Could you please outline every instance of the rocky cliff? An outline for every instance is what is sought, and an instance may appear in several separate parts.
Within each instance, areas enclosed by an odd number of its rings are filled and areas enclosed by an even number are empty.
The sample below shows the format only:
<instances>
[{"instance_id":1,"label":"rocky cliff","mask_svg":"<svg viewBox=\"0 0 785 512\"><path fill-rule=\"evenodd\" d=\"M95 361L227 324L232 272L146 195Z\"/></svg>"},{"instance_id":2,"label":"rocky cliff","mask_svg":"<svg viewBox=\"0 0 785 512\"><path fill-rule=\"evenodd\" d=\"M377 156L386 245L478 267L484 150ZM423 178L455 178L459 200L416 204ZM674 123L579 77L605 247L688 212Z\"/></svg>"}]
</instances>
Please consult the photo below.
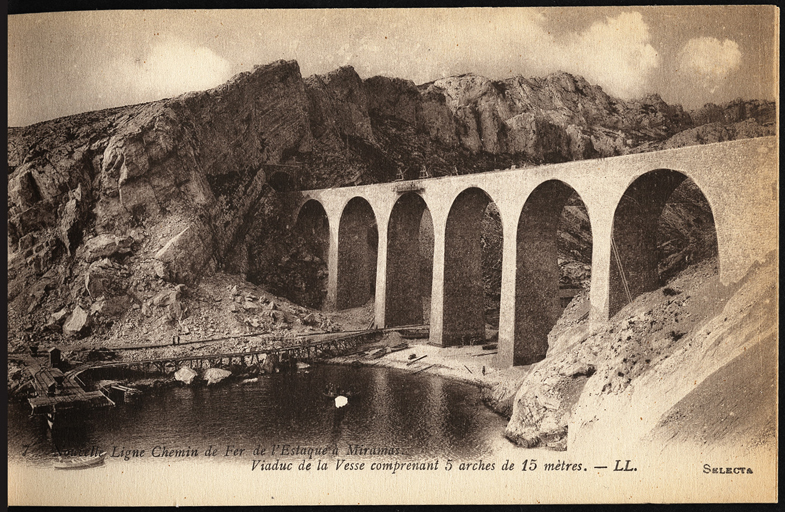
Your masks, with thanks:
<instances>
[{"instance_id":1,"label":"rocky cliff","mask_svg":"<svg viewBox=\"0 0 785 512\"><path fill-rule=\"evenodd\" d=\"M130 308L149 309L160 292L177 293L218 269L244 276L276 293L295 295L323 277L323 262L289 237L287 196L278 191L290 187L314 188L389 181L399 172L413 179L424 165L435 176L587 158L773 133L774 104L762 102L737 102L728 106L708 106L693 114L665 103L656 94L630 103L616 99L581 78L561 73L538 79L513 78L496 82L476 75L450 77L419 86L404 80L376 76L363 81L350 66L325 75L302 78L297 63L280 61L239 75L217 88L150 103L91 112L8 130L8 261L9 340L48 336L73 335L104 332ZM318 297L307 296L301 302L318 302Z\"/></svg>"},{"instance_id":2,"label":"rocky cliff","mask_svg":"<svg viewBox=\"0 0 785 512\"><path fill-rule=\"evenodd\" d=\"M496 386L492 402L511 419L505 433L510 440L524 447L538 446L584 454L598 453L610 444L619 452L664 454L692 453L700 457L740 455L747 458L761 450L776 451L777 372L776 257L772 254L763 264L754 266L740 282L726 286L720 284L716 259L708 259L681 272L660 289L642 294L598 330L591 331L584 315L589 306L585 293L575 299L550 333L548 358L532 366L516 386Z\"/></svg>"}]
</instances>

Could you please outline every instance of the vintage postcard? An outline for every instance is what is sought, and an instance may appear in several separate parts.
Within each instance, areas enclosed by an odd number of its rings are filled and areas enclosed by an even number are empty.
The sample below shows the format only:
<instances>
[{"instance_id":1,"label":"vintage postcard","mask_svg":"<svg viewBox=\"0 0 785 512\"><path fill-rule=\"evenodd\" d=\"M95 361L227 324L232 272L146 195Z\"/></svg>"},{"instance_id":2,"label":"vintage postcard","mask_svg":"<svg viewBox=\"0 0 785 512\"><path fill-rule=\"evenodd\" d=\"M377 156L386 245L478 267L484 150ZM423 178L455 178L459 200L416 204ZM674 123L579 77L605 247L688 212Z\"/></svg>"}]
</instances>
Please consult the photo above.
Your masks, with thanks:
<instances>
[{"instance_id":1,"label":"vintage postcard","mask_svg":"<svg viewBox=\"0 0 785 512\"><path fill-rule=\"evenodd\" d=\"M541 8L89 11L8 15L8 505L467 504L777 502L778 419L779 9L773 6Z\"/></svg>"}]
</instances>

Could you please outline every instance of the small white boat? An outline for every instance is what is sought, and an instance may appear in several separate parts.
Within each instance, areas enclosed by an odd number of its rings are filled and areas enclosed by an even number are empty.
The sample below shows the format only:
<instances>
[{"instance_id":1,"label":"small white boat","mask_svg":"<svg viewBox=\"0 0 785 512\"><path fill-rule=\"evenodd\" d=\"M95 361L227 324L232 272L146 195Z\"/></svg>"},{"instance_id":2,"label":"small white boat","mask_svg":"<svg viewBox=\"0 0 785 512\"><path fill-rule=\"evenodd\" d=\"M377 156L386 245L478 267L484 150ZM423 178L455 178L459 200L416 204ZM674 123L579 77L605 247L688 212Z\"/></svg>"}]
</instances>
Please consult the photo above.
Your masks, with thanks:
<instances>
[{"instance_id":1,"label":"small white boat","mask_svg":"<svg viewBox=\"0 0 785 512\"><path fill-rule=\"evenodd\" d=\"M85 456L65 458L61 457L54 464L54 469L80 469L95 466L103 463L106 456L106 452L102 452L94 456Z\"/></svg>"},{"instance_id":2,"label":"small white boat","mask_svg":"<svg viewBox=\"0 0 785 512\"><path fill-rule=\"evenodd\" d=\"M347 405L348 401L347 397L343 396L344 395L340 395L335 398L335 404L336 408L340 408L346 405Z\"/></svg>"}]
</instances>

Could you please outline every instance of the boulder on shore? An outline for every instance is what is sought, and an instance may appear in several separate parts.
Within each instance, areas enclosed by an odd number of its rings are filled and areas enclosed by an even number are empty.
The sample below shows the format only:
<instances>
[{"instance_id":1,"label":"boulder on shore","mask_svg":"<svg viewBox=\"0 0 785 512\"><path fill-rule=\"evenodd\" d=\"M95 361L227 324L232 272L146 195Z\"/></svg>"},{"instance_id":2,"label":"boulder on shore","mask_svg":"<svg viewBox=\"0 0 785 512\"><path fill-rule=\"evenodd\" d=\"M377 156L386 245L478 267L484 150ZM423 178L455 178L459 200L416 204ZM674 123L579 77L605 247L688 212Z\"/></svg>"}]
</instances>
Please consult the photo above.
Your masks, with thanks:
<instances>
[{"instance_id":1,"label":"boulder on shore","mask_svg":"<svg viewBox=\"0 0 785 512\"><path fill-rule=\"evenodd\" d=\"M205 371L203 378L207 381L207 385L213 385L219 383L231 375L232 372L218 368L210 368Z\"/></svg>"},{"instance_id":2,"label":"boulder on shore","mask_svg":"<svg viewBox=\"0 0 785 512\"><path fill-rule=\"evenodd\" d=\"M187 385L191 385L196 377L198 376L197 372L192 369L187 367L183 367L176 372L174 376L176 380L182 382Z\"/></svg>"}]
</instances>

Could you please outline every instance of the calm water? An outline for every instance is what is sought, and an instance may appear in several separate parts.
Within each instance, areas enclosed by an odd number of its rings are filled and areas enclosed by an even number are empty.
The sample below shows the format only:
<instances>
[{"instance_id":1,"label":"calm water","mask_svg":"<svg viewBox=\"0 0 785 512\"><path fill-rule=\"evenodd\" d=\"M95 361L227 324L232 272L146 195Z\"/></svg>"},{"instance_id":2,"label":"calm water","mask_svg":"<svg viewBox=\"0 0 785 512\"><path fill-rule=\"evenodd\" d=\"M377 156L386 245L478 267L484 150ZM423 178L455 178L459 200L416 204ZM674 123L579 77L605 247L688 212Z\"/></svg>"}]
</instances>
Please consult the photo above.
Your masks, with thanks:
<instances>
[{"instance_id":1,"label":"calm water","mask_svg":"<svg viewBox=\"0 0 785 512\"><path fill-rule=\"evenodd\" d=\"M217 457L209 461L235 461L245 463L254 458L268 458L273 444L309 447L338 446L341 458L349 445L398 448L402 459L431 457L469 459L490 454L493 445L500 441L506 421L482 405L479 390L472 386L425 375L416 375L384 368L357 368L341 366L320 366L295 374L278 374L262 377L255 383L234 383L218 387L177 387L146 393L137 403L89 412L75 424L50 432L43 417L31 417L25 404L8 404L8 459L49 466L56 451L83 450L98 447L110 454L121 449L146 449L146 456L123 463L167 463L208 461L201 454L212 444L222 456L229 444L246 449L241 458ZM323 396L322 391L328 382L359 392L344 408L336 409L332 400ZM153 458L150 451L157 446L172 450L198 449L201 457ZM266 457L253 457L251 453L257 445L267 449ZM335 459L334 454L319 458Z\"/></svg>"}]
</instances>

